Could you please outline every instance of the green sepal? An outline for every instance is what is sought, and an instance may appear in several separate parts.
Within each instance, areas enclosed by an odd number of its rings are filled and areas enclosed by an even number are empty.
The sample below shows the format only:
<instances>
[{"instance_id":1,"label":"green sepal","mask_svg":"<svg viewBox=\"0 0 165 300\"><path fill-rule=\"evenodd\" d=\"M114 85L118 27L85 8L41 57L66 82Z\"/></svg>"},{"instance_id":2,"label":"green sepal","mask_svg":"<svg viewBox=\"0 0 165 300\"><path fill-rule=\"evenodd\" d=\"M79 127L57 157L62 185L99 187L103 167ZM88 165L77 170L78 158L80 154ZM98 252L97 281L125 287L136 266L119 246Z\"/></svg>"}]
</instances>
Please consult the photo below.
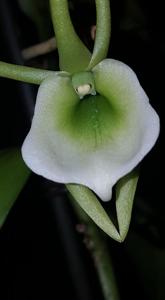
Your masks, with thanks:
<instances>
[{"instance_id":1,"label":"green sepal","mask_svg":"<svg viewBox=\"0 0 165 300\"><path fill-rule=\"evenodd\" d=\"M66 72L60 72L52 71L25 66L12 64L0 61L0 76L6 78L20 81L34 84L38 84L38 85L49 76L66 76L70 75Z\"/></svg>"},{"instance_id":2,"label":"green sepal","mask_svg":"<svg viewBox=\"0 0 165 300\"><path fill-rule=\"evenodd\" d=\"M54 28L59 54L59 61L60 69L67 72L74 73L84 71L87 67L90 61L91 55L90 51L86 47L80 39L75 31L70 17L68 5L68 0L50 0L52 20L53 22Z\"/></svg>"},{"instance_id":3,"label":"green sepal","mask_svg":"<svg viewBox=\"0 0 165 300\"><path fill-rule=\"evenodd\" d=\"M137 167L136 169L131 172L125 176L121 179L119 181L116 186L116 208L119 231L122 241L124 240L128 232L130 224L132 212L133 203L137 185L139 176L139 172Z\"/></svg>"},{"instance_id":4,"label":"green sepal","mask_svg":"<svg viewBox=\"0 0 165 300\"><path fill-rule=\"evenodd\" d=\"M137 185L138 179L138 170L136 169L125 176L121 179L119 181L116 186L116 209L119 231L115 226L106 212L97 198L92 191L90 191L87 187L79 185L71 184L66 185L68 190L76 201L80 206L95 223L108 235L115 240L119 242L123 242L128 232L131 218L133 203Z\"/></svg>"},{"instance_id":5,"label":"green sepal","mask_svg":"<svg viewBox=\"0 0 165 300\"><path fill-rule=\"evenodd\" d=\"M89 64L87 70L90 70L100 62L106 58L108 52L110 39L111 33L111 16L110 5L109 0L103 0L105 1L100 0L96 0L96 9L97 17L96 32L96 36L92 56Z\"/></svg>"},{"instance_id":6,"label":"green sepal","mask_svg":"<svg viewBox=\"0 0 165 300\"><path fill-rule=\"evenodd\" d=\"M80 206L95 223L106 233L115 240L119 242L121 241L120 236L117 230L113 224L111 220L107 214L99 201L92 191L90 191L87 187L79 185L71 184L66 185L66 186L68 190L76 201Z\"/></svg>"}]
</instances>

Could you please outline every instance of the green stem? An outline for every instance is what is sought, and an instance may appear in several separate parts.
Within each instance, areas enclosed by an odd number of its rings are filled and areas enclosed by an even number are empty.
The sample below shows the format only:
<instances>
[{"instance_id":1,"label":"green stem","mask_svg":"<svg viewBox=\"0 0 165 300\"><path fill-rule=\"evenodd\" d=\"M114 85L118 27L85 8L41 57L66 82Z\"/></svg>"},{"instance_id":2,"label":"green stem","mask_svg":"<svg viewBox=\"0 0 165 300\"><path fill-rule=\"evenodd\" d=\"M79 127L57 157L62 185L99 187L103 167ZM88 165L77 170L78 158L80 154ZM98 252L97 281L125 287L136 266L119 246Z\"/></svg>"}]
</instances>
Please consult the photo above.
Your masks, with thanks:
<instances>
[{"instance_id":1,"label":"green stem","mask_svg":"<svg viewBox=\"0 0 165 300\"><path fill-rule=\"evenodd\" d=\"M82 42L76 33L72 24L69 12L68 4L68 0L50 0L52 19L54 27L57 44L59 53L60 69L68 72L73 73L83 71L87 68L91 57L91 55L89 51Z\"/></svg>"},{"instance_id":2,"label":"green stem","mask_svg":"<svg viewBox=\"0 0 165 300\"><path fill-rule=\"evenodd\" d=\"M113 267L110 255L108 250L107 247L104 236L102 234L91 220L75 202L73 199L72 202L75 211L78 216L79 219L81 224L85 225L83 233L85 234L85 240L87 241L86 244L93 257L100 281L104 297L105 300L119 300L119 296L115 278L113 270Z\"/></svg>"},{"instance_id":3,"label":"green stem","mask_svg":"<svg viewBox=\"0 0 165 300\"><path fill-rule=\"evenodd\" d=\"M90 70L97 64L101 61L106 58L108 52L110 39L111 31L111 20L110 5L109 0L96 0L97 23L96 26L96 35L93 53L91 59L91 60L87 69Z\"/></svg>"},{"instance_id":4,"label":"green stem","mask_svg":"<svg viewBox=\"0 0 165 300\"><path fill-rule=\"evenodd\" d=\"M0 61L0 76L3 77L16 80L34 84L41 84L41 82L49 76L55 75L59 73L60 72L57 72L45 70L18 65L11 64L3 62Z\"/></svg>"}]
</instances>

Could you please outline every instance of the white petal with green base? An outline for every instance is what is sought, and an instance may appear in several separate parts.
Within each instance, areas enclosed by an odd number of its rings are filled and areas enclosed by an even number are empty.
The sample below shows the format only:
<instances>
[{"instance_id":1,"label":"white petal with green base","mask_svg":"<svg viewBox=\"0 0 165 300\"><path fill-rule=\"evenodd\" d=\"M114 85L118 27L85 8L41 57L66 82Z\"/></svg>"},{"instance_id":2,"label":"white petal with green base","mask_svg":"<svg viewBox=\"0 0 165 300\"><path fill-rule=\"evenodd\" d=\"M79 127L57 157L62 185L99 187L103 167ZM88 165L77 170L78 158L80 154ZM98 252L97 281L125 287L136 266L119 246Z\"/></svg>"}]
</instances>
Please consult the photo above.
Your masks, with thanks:
<instances>
[{"instance_id":1,"label":"white petal with green base","mask_svg":"<svg viewBox=\"0 0 165 300\"><path fill-rule=\"evenodd\" d=\"M75 183L87 186L97 194L102 200L106 201L110 199L113 185L122 177L133 169L138 164L154 145L159 133L159 118L149 103L148 98L140 85L135 73L126 65L118 61L110 59L105 59L92 70L95 80L96 96L88 96L81 101L73 88L70 77L55 77L51 76L44 80L39 88L34 116L31 129L23 144L22 151L23 157L28 166L36 173L56 182L67 183Z\"/></svg>"}]
</instances>

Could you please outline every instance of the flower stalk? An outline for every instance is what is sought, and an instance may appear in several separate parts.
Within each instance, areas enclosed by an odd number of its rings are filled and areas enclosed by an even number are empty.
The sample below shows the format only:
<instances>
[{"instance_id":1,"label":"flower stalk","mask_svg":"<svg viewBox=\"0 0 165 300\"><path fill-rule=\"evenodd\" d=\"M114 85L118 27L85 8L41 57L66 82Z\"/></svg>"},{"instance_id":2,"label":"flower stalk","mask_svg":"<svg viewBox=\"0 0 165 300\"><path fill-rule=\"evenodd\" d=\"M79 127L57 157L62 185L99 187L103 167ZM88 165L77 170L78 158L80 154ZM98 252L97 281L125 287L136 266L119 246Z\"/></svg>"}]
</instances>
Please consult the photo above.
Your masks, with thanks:
<instances>
[{"instance_id":1,"label":"flower stalk","mask_svg":"<svg viewBox=\"0 0 165 300\"><path fill-rule=\"evenodd\" d=\"M84 236L84 241L94 261L94 264L98 274L101 285L102 290L104 297L105 300L119 300L119 295L115 276L113 268L113 265L110 253L107 247L105 238L102 233L91 220L84 212L75 202L71 197L70 199L75 212L78 217L80 224L80 226L84 228L82 229L84 230L80 231Z\"/></svg>"}]
</instances>

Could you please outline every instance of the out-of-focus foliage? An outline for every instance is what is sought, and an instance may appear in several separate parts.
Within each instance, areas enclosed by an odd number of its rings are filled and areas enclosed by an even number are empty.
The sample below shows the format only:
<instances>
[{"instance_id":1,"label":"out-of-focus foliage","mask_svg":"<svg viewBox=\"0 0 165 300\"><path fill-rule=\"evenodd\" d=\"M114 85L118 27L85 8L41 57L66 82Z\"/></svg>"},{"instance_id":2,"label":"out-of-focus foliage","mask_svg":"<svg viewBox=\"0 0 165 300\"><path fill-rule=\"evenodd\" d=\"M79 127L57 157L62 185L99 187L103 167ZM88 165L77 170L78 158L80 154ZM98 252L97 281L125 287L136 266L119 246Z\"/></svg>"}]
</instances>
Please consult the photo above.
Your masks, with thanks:
<instances>
[{"instance_id":1,"label":"out-of-focus foliage","mask_svg":"<svg viewBox=\"0 0 165 300\"><path fill-rule=\"evenodd\" d=\"M40 40L44 40L51 36L51 21L49 9L49 1L47 0L18 0L19 3L21 8L26 15L34 22L38 32Z\"/></svg>"},{"instance_id":2,"label":"out-of-focus foliage","mask_svg":"<svg viewBox=\"0 0 165 300\"><path fill-rule=\"evenodd\" d=\"M30 173L30 171L26 166L23 161L21 155L20 150L16 149L10 149L8 150L4 150L0 152L0 226L2 226L13 204L17 198L28 178Z\"/></svg>"}]
</instances>

